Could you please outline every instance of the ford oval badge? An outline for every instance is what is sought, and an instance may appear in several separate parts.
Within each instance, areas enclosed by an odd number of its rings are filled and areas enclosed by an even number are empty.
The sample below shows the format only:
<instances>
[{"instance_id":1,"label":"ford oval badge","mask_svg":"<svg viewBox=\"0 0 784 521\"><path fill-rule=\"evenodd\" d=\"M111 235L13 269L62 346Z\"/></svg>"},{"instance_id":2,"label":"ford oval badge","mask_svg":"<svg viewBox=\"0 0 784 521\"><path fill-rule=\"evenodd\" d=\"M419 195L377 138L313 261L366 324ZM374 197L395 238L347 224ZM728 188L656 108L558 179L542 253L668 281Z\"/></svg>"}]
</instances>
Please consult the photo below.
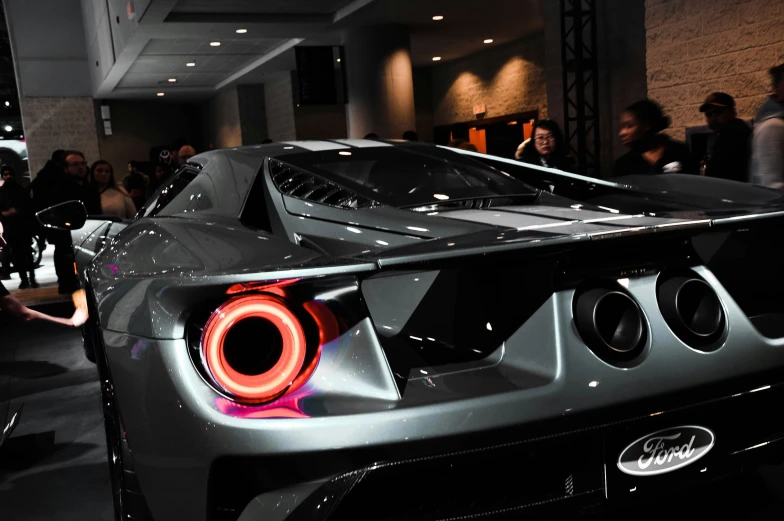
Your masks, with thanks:
<instances>
[{"instance_id":1,"label":"ford oval badge","mask_svg":"<svg viewBox=\"0 0 784 521\"><path fill-rule=\"evenodd\" d=\"M714 433L706 428L698 426L681 426L665 429L645 436L628 445L620 454L617 465L620 470L627 474L637 476L649 476L667 473L691 464L703 457L713 448L715 441Z\"/></svg>"}]
</instances>

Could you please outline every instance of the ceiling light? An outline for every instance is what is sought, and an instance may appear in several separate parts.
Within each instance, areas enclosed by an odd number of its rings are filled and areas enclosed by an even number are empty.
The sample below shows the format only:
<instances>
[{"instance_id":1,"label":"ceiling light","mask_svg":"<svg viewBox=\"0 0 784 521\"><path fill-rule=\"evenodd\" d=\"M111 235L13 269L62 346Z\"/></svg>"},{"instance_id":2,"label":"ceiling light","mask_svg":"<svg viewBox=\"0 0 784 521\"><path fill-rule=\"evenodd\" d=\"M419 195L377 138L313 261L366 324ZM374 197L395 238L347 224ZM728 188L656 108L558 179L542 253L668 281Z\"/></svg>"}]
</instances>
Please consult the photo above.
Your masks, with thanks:
<instances>
[{"instance_id":1,"label":"ceiling light","mask_svg":"<svg viewBox=\"0 0 784 521\"><path fill-rule=\"evenodd\" d=\"M13 127L9 125L7 125L4 127L5 131L10 132L13 130Z\"/></svg>"},{"instance_id":2,"label":"ceiling light","mask_svg":"<svg viewBox=\"0 0 784 521\"><path fill-rule=\"evenodd\" d=\"M491 39L485 39L483 43L488 44L492 43L495 40Z\"/></svg>"},{"instance_id":3,"label":"ceiling light","mask_svg":"<svg viewBox=\"0 0 784 521\"><path fill-rule=\"evenodd\" d=\"M434 198L435 198L439 200L448 200L449 198L449 196L442 194L434 194Z\"/></svg>"},{"instance_id":4,"label":"ceiling light","mask_svg":"<svg viewBox=\"0 0 784 521\"><path fill-rule=\"evenodd\" d=\"M340 57L339 59L338 57L337 62L340 63L341 61Z\"/></svg>"},{"instance_id":5,"label":"ceiling light","mask_svg":"<svg viewBox=\"0 0 784 521\"><path fill-rule=\"evenodd\" d=\"M440 61L441 59L441 57L439 56L435 57L433 57L432 60L435 61Z\"/></svg>"},{"instance_id":6,"label":"ceiling light","mask_svg":"<svg viewBox=\"0 0 784 521\"><path fill-rule=\"evenodd\" d=\"M170 78L169 77L168 82L173 83L177 82L177 79L175 78Z\"/></svg>"},{"instance_id":7,"label":"ceiling light","mask_svg":"<svg viewBox=\"0 0 784 521\"><path fill-rule=\"evenodd\" d=\"M440 21L444 19L444 16L440 15L436 15L435 17L434 15L432 19L435 21Z\"/></svg>"},{"instance_id":8,"label":"ceiling light","mask_svg":"<svg viewBox=\"0 0 784 521\"><path fill-rule=\"evenodd\" d=\"M216 47L221 45L221 42L215 41L214 42L210 42L210 46Z\"/></svg>"},{"instance_id":9,"label":"ceiling light","mask_svg":"<svg viewBox=\"0 0 784 521\"><path fill-rule=\"evenodd\" d=\"M236 32L238 34L244 34L248 32L248 30L246 29L237 29Z\"/></svg>"},{"instance_id":10,"label":"ceiling light","mask_svg":"<svg viewBox=\"0 0 784 521\"><path fill-rule=\"evenodd\" d=\"M196 64L193 62L189 62L185 64L187 65L185 66L190 67L194 67Z\"/></svg>"},{"instance_id":11,"label":"ceiling light","mask_svg":"<svg viewBox=\"0 0 784 521\"><path fill-rule=\"evenodd\" d=\"M165 95L166 94L162 92L158 92L157 95L159 97L161 97Z\"/></svg>"},{"instance_id":12,"label":"ceiling light","mask_svg":"<svg viewBox=\"0 0 784 521\"><path fill-rule=\"evenodd\" d=\"M10 106L10 102L9 101L5 101L5 106L8 107Z\"/></svg>"},{"instance_id":13,"label":"ceiling light","mask_svg":"<svg viewBox=\"0 0 784 521\"><path fill-rule=\"evenodd\" d=\"M342 152L339 152L339 155L347 156L351 156L353 154L350 152L344 151L340 151Z\"/></svg>"}]
</instances>

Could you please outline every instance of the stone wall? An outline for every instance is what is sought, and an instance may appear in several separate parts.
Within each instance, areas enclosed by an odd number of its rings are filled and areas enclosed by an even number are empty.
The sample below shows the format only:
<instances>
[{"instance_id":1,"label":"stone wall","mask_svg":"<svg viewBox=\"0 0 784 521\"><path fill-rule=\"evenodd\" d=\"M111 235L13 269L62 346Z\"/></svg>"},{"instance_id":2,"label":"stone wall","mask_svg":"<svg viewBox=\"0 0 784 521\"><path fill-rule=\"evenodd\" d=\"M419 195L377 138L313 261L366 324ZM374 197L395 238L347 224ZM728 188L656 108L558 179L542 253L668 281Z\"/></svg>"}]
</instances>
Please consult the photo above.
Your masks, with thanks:
<instances>
[{"instance_id":1,"label":"stone wall","mask_svg":"<svg viewBox=\"0 0 784 521\"><path fill-rule=\"evenodd\" d=\"M295 120L292 85L292 78L290 74L286 74L278 79L265 83L264 92L265 92L267 127L270 139L274 141L284 141L297 139L296 124Z\"/></svg>"},{"instance_id":2,"label":"stone wall","mask_svg":"<svg viewBox=\"0 0 784 521\"><path fill-rule=\"evenodd\" d=\"M535 110L539 111L540 118L547 116L547 92L545 76L545 53L544 34L540 33L511 43L486 50L464 58L435 66L432 75L435 126L445 125L474 120L473 107L482 104L486 106L487 118Z\"/></svg>"},{"instance_id":3,"label":"stone wall","mask_svg":"<svg viewBox=\"0 0 784 521\"><path fill-rule=\"evenodd\" d=\"M661 103L674 122L668 133L679 139L685 139L685 127L706 124L698 109L707 94L716 91L725 92L735 97L739 116L743 118L753 117L772 86L767 70L784 61L784 3L780 0L646 0L647 60L647 77L649 97Z\"/></svg>"},{"instance_id":4,"label":"stone wall","mask_svg":"<svg viewBox=\"0 0 784 521\"><path fill-rule=\"evenodd\" d=\"M99 146L93 98L85 97L57 98L36 98L20 97L23 123L28 151L31 177L35 176L56 149L74 149L84 152L88 163L100 158Z\"/></svg>"}]
</instances>

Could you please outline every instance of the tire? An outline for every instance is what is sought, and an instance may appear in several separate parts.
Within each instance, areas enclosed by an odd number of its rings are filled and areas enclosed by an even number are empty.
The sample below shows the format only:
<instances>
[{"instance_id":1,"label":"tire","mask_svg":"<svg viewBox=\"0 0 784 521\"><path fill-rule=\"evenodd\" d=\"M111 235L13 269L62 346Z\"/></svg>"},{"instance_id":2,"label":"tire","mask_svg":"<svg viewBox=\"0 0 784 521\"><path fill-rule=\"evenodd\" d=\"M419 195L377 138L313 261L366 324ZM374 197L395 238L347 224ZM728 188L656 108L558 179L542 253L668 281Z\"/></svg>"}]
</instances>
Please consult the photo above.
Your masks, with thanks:
<instances>
[{"instance_id":1,"label":"tire","mask_svg":"<svg viewBox=\"0 0 784 521\"><path fill-rule=\"evenodd\" d=\"M40 247L40 244L37 237L34 236L32 239L33 264L34 270L40 267L43 252Z\"/></svg>"}]
</instances>

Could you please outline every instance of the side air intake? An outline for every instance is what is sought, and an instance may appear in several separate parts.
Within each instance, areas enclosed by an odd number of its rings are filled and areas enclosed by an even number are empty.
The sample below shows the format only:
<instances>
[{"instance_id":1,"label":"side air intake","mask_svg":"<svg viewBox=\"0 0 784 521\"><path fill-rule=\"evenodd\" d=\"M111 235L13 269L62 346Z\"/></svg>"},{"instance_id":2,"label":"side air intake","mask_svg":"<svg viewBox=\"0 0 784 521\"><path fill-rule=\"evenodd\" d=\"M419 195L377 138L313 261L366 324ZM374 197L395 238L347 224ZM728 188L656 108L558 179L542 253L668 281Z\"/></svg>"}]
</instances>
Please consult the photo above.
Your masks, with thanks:
<instances>
[{"instance_id":1,"label":"side air intake","mask_svg":"<svg viewBox=\"0 0 784 521\"><path fill-rule=\"evenodd\" d=\"M278 190L285 195L303 200L346 209L360 209L381 206L377 202L356 193L335 183L326 180L316 175L292 166L275 159L269 159L269 170L273 181Z\"/></svg>"}]
</instances>

